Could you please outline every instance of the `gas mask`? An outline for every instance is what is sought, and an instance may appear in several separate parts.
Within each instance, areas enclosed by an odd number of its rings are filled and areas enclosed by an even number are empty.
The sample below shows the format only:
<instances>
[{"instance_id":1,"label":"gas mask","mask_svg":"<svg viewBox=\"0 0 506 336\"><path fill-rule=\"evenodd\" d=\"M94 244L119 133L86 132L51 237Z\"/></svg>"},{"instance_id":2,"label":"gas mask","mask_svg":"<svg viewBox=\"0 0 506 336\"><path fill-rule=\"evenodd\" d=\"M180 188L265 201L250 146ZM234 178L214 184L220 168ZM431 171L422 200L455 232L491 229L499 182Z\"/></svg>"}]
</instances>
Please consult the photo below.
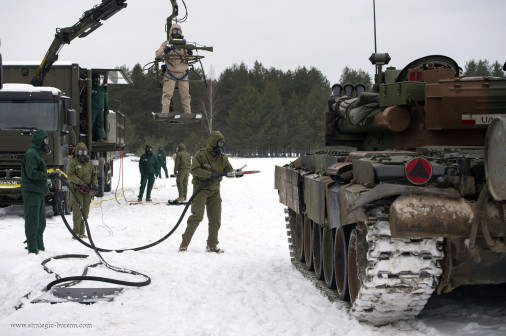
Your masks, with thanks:
<instances>
[{"instance_id":1,"label":"gas mask","mask_svg":"<svg viewBox=\"0 0 506 336\"><path fill-rule=\"evenodd\" d=\"M50 154L51 152L50 146L49 145L49 141L48 137L45 137L43 140L42 148L42 152L45 154Z\"/></svg>"},{"instance_id":2,"label":"gas mask","mask_svg":"<svg viewBox=\"0 0 506 336\"><path fill-rule=\"evenodd\" d=\"M225 151L224 153L225 140L223 139L219 139L221 140L218 140L216 147L213 148L215 154L220 155L224 155Z\"/></svg>"},{"instance_id":3,"label":"gas mask","mask_svg":"<svg viewBox=\"0 0 506 336\"><path fill-rule=\"evenodd\" d=\"M172 30L171 37L174 39L184 39L184 35L183 37L182 32L179 28L175 28Z\"/></svg>"},{"instance_id":4,"label":"gas mask","mask_svg":"<svg viewBox=\"0 0 506 336\"><path fill-rule=\"evenodd\" d=\"M146 148L145 153L149 156L151 156L153 154L152 149L153 148Z\"/></svg>"},{"instance_id":5,"label":"gas mask","mask_svg":"<svg viewBox=\"0 0 506 336\"><path fill-rule=\"evenodd\" d=\"M87 154L88 154L87 150L81 149L79 149L77 153L77 157L79 161L83 163L88 162L89 162L89 158Z\"/></svg>"}]
</instances>

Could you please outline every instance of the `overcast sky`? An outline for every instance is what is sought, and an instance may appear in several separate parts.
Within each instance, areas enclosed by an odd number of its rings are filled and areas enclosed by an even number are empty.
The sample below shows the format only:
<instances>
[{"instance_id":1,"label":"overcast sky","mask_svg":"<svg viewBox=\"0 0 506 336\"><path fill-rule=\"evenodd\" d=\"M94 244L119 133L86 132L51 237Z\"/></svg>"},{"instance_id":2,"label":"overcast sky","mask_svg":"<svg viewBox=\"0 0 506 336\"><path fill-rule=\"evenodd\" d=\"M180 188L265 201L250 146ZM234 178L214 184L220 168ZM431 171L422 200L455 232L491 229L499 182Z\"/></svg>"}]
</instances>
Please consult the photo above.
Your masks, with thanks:
<instances>
[{"instance_id":1,"label":"overcast sky","mask_svg":"<svg viewBox=\"0 0 506 336\"><path fill-rule=\"evenodd\" d=\"M244 62L250 69L257 60L268 68L273 67L286 71L302 66L318 68L333 83L338 82L344 66L375 73L368 59L374 48L373 0L251 0L186 0L188 19L182 25L186 40L214 47L214 53L202 51L204 68L209 76L212 68L215 78L227 67ZM506 30L506 0L376 0L377 44L378 52L388 52L392 58L390 65L401 68L413 60L428 55L439 54L451 57L463 68L468 60L488 59L493 64L497 59L502 65L506 60L506 47L502 35ZM131 68L137 63L143 65L153 60L155 51L166 37L165 22L171 11L170 0L127 0L128 6L106 21L104 25L84 39L75 39L61 50L59 60L76 62L85 67L113 67L124 65ZM100 3L100 0L0 0L0 49L4 61L34 61L41 62L53 39L56 28L69 27L76 23L84 11ZM182 1L178 0L180 18L185 14Z\"/></svg>"}]
</instances>

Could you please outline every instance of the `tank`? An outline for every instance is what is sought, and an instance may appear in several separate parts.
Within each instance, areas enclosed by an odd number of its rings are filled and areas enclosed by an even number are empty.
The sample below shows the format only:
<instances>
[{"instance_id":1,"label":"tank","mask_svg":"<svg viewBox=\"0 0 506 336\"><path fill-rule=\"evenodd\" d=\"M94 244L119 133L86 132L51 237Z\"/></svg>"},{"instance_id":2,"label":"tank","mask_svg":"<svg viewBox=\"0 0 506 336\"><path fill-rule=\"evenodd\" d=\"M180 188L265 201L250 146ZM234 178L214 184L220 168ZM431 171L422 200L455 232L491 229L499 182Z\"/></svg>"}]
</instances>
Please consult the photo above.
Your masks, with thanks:
<instances>
[{"instance_id":1,"label":"tank","mask_svg":"<svg viewBox=\"0 0 506 336\"><path fill-rule=\"evenodd\" d=\"M325 118L325 150L309 153L284 166L275 166L275 184L280 202L286 206L286 225L292 262L303 272L311 272L314 278L341 300L350 301L350 314L360 321L375 325L382 325L417 316L431 296L449 292L461 285L480 284L498 284L506 282L506 244L504 216L506 205L506 78L478 77L468 78L460 76L458 64L448 56L434 55L419 58L400 70L390 66L383 70L390 60L389 54L373 54L370 59L376 67L375 84L367 91L363 85L333 85Z\"/></svg>"}]
</instances>

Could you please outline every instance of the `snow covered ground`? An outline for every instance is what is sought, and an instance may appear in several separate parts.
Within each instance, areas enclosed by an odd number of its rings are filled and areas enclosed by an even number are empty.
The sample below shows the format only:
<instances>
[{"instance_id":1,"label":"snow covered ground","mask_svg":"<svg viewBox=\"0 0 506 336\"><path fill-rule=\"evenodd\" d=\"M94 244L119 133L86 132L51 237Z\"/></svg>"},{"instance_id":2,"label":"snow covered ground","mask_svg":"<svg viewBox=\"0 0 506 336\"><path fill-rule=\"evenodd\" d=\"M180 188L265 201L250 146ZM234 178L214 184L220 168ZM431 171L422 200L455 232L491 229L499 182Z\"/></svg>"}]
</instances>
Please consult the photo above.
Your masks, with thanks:
<instances>
[{"instance_id":1,"label":"snow covered ground","mask_svg":"<svg viewBox=\"0 0 506 336\"><path fill-rule=\"evenodd\" d=\"M247 164L246 170L259 169L261 173L237 179L225 179L221 186L223 205L220 245L226 252L220 255L205 253L207 233L207 219L201 223L186 253L177 252L186 223L186 217L172 236L157 246L140 252L103 253L104 258L112 265L137 271L151 276L152 284L140 288L128 287L111 302L102 302L91 305L72 303L50 304L46 303L30 304L31 300L43 294L44 287L56 277L44 271L40 263L50 257L65 254L90 254L86 260L64 259L51 261L46 265L61 276L80 275L85 265L97 262L98 258L92 251L71 238L60 217L48 217L45 238L46 251L36 255L28 255L24 249L24 224L21 207L0 208L0 335L263 335L409 335L506 335L506 286L482 287L432 299L417 319L380 327L365 326L350 318L345 303L332 303L290 264L283 208L274 189L274 166L289 163L289 159L255 159L231 158L232 165L237 168ZM113 249L133 248L156 241L171 230L184 207L163 205L165 201L178 197L174 179L157 179L152 194L153 204L129 205L126 200L134 201L138 192L139 178L137 162L125 157L123 174L119 174L120 162L116 160L114 190L92 204L89 221L96 246ZM90 269L89 275L142 282L144 277L118 273L101 266ZM75 287L118 287L117 285L86 281ZM169 173L174 161L168 160ZM29 292L29 299L22 297ZM22 304L20 309L13 308Z\"/></svg>"}]
</instances>

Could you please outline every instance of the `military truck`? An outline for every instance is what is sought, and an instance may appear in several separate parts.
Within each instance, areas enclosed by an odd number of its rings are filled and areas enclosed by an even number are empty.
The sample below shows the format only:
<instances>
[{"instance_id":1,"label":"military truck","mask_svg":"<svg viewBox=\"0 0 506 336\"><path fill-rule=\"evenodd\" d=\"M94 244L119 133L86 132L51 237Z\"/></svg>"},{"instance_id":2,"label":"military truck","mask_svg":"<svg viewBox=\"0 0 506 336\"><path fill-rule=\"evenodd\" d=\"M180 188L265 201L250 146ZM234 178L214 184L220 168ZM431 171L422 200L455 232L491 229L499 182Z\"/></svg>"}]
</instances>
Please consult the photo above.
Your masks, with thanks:
<instances>
[{"instance_id":1,"label":"military truck","mask_svg":"<svg viewBox=\"0 0 506 336\"><path fill-rule=\"evenodd\" d=\"M350 314L357 319L375 325L381 325L417 316L431 295L450 292L459 286L473 284L498 284L506 282L505 212L506 208L506 79L489 77L462 77L457 63L447 56L435 55L419 58L400 70L393 67L384 68L390 61L390 55L374 53L369 60L376 66L375 84L367 91L364 85L333 85L325 118L325 150L307 154L284 166L275 166L275 187L278 191L280 202L286 206L288 238L292 262L303 272L311 272L313 279L324 283L337 299L350 301Z\"/></svg>"},{"instance_id":2,"label":"military truck","mask_svg":"<svg viewBox=\"0 0 506 336\"><path fill-rule=\"evenodd\" d=\"M50 139L51 153L45 157L48 167L64 170L73 152L74 146L79 142L86 143L97 171L100 188L98 196L111 189L114 153L124 147L124 117L120 112L104 111L107 115L105 142L92 143L92 76L99 76L104 84L131 84L129 77L120 69L85 69L74 63L56 63L62 47L76 38L84 38L97 29L108 19L127 6L126 0L103 0L100 4L94 6L85 12L74 25L63 28L57 28L53 40L40 64L20 62L2 65L0 57L0 207L22 202L20 186L20 165L23 154L29 148L32 132L40 127L47 132ZM61 208L67 215L70 211L70 193L63 187L56 185L46 197L46 202L52 204L55 214L59 212L55 199L61 200ZM5 83L14 83L1 86L2 78Z\"/></svg>"},{"instance_id":3,"label":"military truck","mask_svg":"<svg viewBox=\"0 0 506 336\"><path fill-rule=\"evenodd\" d=\"M105 130L106 142L92 142L92 125L91 98L92 76L97 73L108 85L131 83L130 77L120 69L85 69L74 63L55 63L45 78L45 86L34 86L29 84L38 68L38 64L3 63L4 86L0 94L0 206L4 206L22 203L20 186L21 170L21 160L31 141L31 136L36 129L41 128L47 132L50 140L51 153L44 156L48 168L57 168L65 171L66 165L71 158L75 146L79 141L87 144L91 159L97 171L100 189L98 196L102 196L104 192L110 191L113 172L113 164L116 152L124 148L125 117L119 112L110 110L106 117ZM69 193L64 186L58 191L62 206L66 213L70 212ZM56 190L52 190L46 197L46 202L53 205L54 213L59 214L55 196Z\"/></svg>"}]
</instances>

